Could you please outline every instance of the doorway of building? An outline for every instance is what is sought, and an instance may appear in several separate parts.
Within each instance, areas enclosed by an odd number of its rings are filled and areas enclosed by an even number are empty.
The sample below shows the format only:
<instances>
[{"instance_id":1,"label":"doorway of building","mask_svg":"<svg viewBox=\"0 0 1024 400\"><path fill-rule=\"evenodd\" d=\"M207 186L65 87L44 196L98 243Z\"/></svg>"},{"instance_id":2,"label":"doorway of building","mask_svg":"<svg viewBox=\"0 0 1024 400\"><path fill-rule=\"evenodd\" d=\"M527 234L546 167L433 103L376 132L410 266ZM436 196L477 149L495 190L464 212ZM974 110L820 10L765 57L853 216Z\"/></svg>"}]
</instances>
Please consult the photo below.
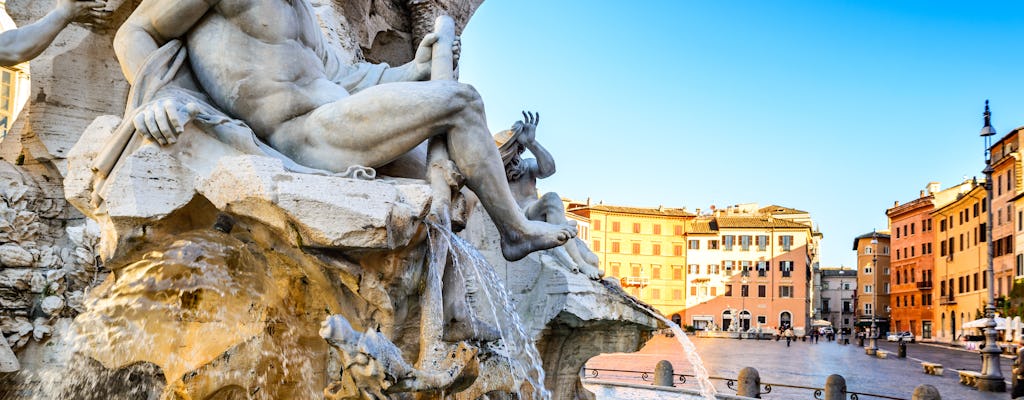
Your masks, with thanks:
<instances>
[{"instance_id":1,"label":"doorway of building","mask_svg":"<svg viewBox=\"0 0 1024 400\"><path fill-rule=\"evenodd\" d=\"M792 316L790 312L786 311L785 311L780 314L780 326L784 329L792 327Z\"/></svg>"}]
</instances>

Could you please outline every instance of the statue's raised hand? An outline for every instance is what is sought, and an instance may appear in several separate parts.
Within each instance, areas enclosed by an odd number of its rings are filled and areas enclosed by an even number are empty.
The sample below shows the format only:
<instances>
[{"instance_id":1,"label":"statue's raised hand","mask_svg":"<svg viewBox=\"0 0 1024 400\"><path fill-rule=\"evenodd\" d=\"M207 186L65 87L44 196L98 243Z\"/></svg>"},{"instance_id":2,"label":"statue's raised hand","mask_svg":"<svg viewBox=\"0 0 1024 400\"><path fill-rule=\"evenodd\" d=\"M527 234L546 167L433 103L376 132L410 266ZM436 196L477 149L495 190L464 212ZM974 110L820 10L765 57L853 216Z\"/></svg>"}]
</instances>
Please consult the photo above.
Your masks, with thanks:
<instances>
[{"instance_id":1,"label":"statue's raised hand","mask_svg":"<svg viewBox=\"0 0 1024 400\"><path fill-rule=\"evenodd\" d=\"M539 113L523 111L524 119L516 124L520 124L522 132L521 133L518 140L524 145L529 144L535 141L536 128L539 123Z\"/></svg>"},{"instance_id":2,"label":"statue's raised hand","mask_svg":"<svg viewBox=\"0 0 1024 400\"><path fill-rule=\"evenodd\" d=\"M184 126L188 123L197 115L199 110L197 104L190 102L184 102L174 99L161 99L150 103L137 112L133 119L133 123L137 131L163 145L176 143L178 136L184 132Z\"/></svg>"}]
</instances>

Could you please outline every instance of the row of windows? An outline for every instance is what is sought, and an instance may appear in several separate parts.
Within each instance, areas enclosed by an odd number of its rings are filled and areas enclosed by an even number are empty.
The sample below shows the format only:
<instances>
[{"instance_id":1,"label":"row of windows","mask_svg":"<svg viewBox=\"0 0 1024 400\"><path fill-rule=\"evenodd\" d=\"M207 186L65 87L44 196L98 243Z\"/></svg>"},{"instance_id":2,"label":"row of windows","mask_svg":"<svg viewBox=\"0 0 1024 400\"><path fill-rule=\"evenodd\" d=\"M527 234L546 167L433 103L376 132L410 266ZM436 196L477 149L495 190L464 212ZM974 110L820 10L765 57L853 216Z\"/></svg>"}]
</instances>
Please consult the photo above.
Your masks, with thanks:
<instances>
[{"instance_id":1,"label":"row of windows","mask_svg":"<svg viewBox=\"0 0 1024 400\"><path fill-rule=\"evenodd\" d=\"M952 260L958 237L954 236L940 242L940 256L946 257L948 253L949 260ZM973 244L976 245L983 243L987 240L986 233L986 224L982 223L974 229L974 239ZM971 244L971 233L969 230L968 232L959 234L959 251L963 251L965 248L970 248Z\"/></svg>"},{"instance_id":2,"label":"row of windows","mask_svg":"<svg viewBox=\"0 0 1024 400\"><path fill-rule=\"evenodd\" d=\"M916 255L916 249L913 245L905 248L896 250L896 260L913 257L917 256ZM921 249L920 254L923 255L932 254L932 243L921 243Z\"/></svg>"},{"instance_id":3,"label":"row of windows","mask_svg":"<svg viewBox=\"0 0 1024 400\"><path fill-rule=\"evenodd\" d=\"M682 300L682 289L672 289L671 294L671 300ZM651 291L651 299L657 300L661 300L661 290L657 288L653 288ZM637 296L640 294L634 290L633 296Z\"/></svg>"},{"instance_id":4,"label":"row of windows","mask_svg":"<svg viewBox=\"0 0 1024 400\"><path fill-rule=\"evenodd\" d=\"M902 232L902 236L905 237L910 235L914 235L916 230L916 222L911 222L911 223L902 225L901 227L897 227L894 229L895 231L896 238L900 238ZM926 232L932 230L932 222L930 219L926 219L921 222L921 233Z\"/></svg>"},{"instance_id":5,"label":"row of windows","mask_svg":"<svg viewBox=\"0 0 1024 400\"><path fill-rule=\"evenodd\" d=\"M940 296L951 298L955 294L961 294L967 292L987 289L987 271L982 271L979 278L979 273L969 274L955 279L951 278L946 281L940 282ZM954 289L956 289L954 294Z\"/></svg>"},{"instance_id":6,"label":"row of windows","mask_svg":"<svg viewBox=\"0 0 1024 400\"><path fill-rule=\"evenodd\" d=\"M897 285L905 283L915 283L917 278L914 268L898 270L895 275ZM923 270L921 276L921 282L931 282L932 274L932 270Z\"/></svg>"},{"instance_id":7,"label":"row of windows","mask_svg":"<svg viewBox=\"0 0 1024 400\"><path fill-rule=\"evenodd\" d=\"M958 212L960 225L969 222L971 217L977 218L979 215L979 203L975 202L972 206L966 207ZM940 232L944 232L948 229L954 229L954 220L952 215L940 220ZM983 198L980 203L980 212L987 212L987 199Z\"/></svg>"},{"instance_id":8,"label":"row of windows","mask_svg":"<svg viewBox=\"0 0 1024 400\"><path fill-rule=\"evenodd\" d=\"M638 263L631 263L629 266L629 276L634 277L643 277L645 272L648 270ZM649 264L650 278L653 279L663 279L662 269L662 265L656 264ZM608 264L611 276L620 277L624 277L621 263L615 262L611 262ZM672 275L671 279L676 280L683 280L683 265L671 265Z\"/></svg>"},{"instance_id":9,"label":"row of windows","mask_svg":"<svg viewBox=\"0 0 1024 400\"><path fill-rule=\"evenodd\" d=\"M755 269L758 277L765 277L771 269L771 263L768 261L745 261L723 260L722 263L723 268L716 264L707 265L703 270L706 274L713 275L721 274L727 276L733 276L739 270L742 276L750 276ZM794 267L794 261L778 261L778 268L782 273L782 277L790 277ZM701 274L702 269L700 265L696 264L688 264L687 273L692 274Z\"/></svg>"},{"instance_id":10,"label":"row of windows","mask_svg":"<svg viewBox=\"0 0 1024 400\"><path fill-rule=\"evenodd\" d=\"M745 261L725 260L720 264L710 264L703 266L696 264L688 264L685 271L689 274L699 274L732 276L738 271L744 276L749 276L755 269L758 277L765 277L770 270L770 262L764 261ZM778 267L783 277L790 277L795 265L793 261L779 261ZM662 279L662 265L656 264L649 264L650 279ZM630 276L639 277L644 275L645 269L640 263L630 263ZM609 263L610 275L622 278L622 264L617 262ZM672 280L683 280L683 267L679 265L672 265Z\"/></svg>"},{"instance_id":11,"label":"row of windows","mask_svg":"<svg viewBox=\"0 0 1024 400\"><path fill-rule=\"evenodd\" d=\"M739 236L739 249L742 251L749 251L751 247L751 239L754 238L759 251L766 251L767 247L768 239L767 235L752 236L748 235ZM782 246L782 251L790 251L793 241L793 235L783 235L778 237L780 246ZM721 236L725 245L723 250L728 251L732 251L735 246L737 236L732 235ZM610 253L622 253L621 243L617 241L612 241ZM687 244L689 249L700 250L701 240L689 240ZM710 250L715 250L719 249L719 240L707 240L706 246ZM662 255L661 244L651 244L651 255ZM673 256L683 256L683 251L682 245L673 245ZM641 254L641 243L635 242L632 245L632 250L630 254ZM594 239L592 249L596 252L601 252L601 241Z\"/></svg>"},{"instance_id":12,"label":"row of windows","mask_svg":"<svg viewBox=\"0 0 1024 400\"><path fill-rule=\"evenodd\" d=\"M794 295L794 287L791 285L778 285L777 297L782 298L792 298ZM763 298L768 296L767 289L767 285L757 285L757 297ZM750 285L740 285L740 290L739 297L750 297ZM725 286L725 296L730 298L734 296L732 283Z\"/></svg>"},{"instance_id":13,"label":"row of windows","mask_svg":"<svg viewBox=\"0 0 1024 400\"><path fill-rule=\"evenodd\" d=\"M865 284L863 289L863 293L868 294L873 293L874 289L873 285L869 284ZM886 282L887 283L884 283L882 292L879 293L881 294L888 294L890 291L890 283Z\"/></svg>"},{"instance_id":14,"label":"row of windows","mask_svg":"<svg viewBox=\"0 0 1024 400\"><path fill-rule=\"evenodd\" d=\"M651 244L650 250L651 250L650 254L653 255L658 256L662 255L662 244ZM623 253L621 243L614 240L611 244L610 253ZM637 255L641 254L641 243L635 242L631 244L631 252L628 254L633 254ZM683 256L683 245L673 245L672 254L674 256ZM592 243L592 250L595 252L601 252L601 241L595 239Z\"/></svg>"},{"instance_id":15,"label":"row of windows","mask_svg":"<svg viewBox=\"0 0 1024 400\"><path fill-rule=\"evenodd\" d=\"M683 236L684 232L683 225L673 225L673 235L678 236ZM662 234L662 224L651 224L651 233L657 235ZM611 232L621 232L621 223L618 221L611 221ZM632 233L642 233L642 223L632 223ZM601 231L601 220L592 220L593 231Z\"/></svg>"},{"instance_id":16,"label":"row of windows","mask_svg":"<svg viewBox=\"0 0 1024 400\"><path fill-rule=\"evenodd\" d=\"M916 295L906 295L904 296L895 296L895 307L912 307L917 305ZM932 294L926 293L921 295L920 305L925 306L932 306Z\"/></svg>"}]
</instances>

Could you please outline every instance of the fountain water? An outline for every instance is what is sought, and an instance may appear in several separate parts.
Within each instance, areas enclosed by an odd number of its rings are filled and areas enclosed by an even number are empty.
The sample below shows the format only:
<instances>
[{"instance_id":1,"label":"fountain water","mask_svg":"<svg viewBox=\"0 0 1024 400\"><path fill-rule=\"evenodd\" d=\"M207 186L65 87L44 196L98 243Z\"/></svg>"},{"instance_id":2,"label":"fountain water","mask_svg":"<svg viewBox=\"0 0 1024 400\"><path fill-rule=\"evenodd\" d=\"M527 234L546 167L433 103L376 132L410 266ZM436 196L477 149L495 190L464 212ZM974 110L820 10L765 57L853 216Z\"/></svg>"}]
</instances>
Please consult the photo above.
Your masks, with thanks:
<instances>
[{"instance_id":1,"label":"fountain water","mask_svg":"<svg viewBox=\"0 0 1024 400\"><path fill-rule=\"evenodd\" d=\"M531 399L550 399L550 393L544 386L544 371L542 361L532 338L527 334L503 283L482 255L466 241L449 230L431 223L428 224L432 248L437 248L433 241L444 240L451 251L454 272L464 281L475 287L467 293L467 297L469 316L474 320L473 327L479 326L481 321L492 324L496 327L501 338L500 342L486 344L485 348L507 360L509 371L513 377L524 380L532 388ZM490 315L478 315L484 310L488 310ZM519 398L525 398L520 388Z\"/></svg>"},{"instance_id":2,"label":"fountain water","mask_svg":"<svg viewBox=\"0 0 1024 400\"><path fill-rule=\"evenodd\" d=\"M637 302L632 298L638 309L644 310L653 317L663 323L671 329L675 337L682 347L685 355L687 359L691 364L701 395L707 400L715 400L717 391L709 379L709 375L695 347L686 334L679 325L666 318L656 311L645 305Z\"/></svg>"}]
</instances>

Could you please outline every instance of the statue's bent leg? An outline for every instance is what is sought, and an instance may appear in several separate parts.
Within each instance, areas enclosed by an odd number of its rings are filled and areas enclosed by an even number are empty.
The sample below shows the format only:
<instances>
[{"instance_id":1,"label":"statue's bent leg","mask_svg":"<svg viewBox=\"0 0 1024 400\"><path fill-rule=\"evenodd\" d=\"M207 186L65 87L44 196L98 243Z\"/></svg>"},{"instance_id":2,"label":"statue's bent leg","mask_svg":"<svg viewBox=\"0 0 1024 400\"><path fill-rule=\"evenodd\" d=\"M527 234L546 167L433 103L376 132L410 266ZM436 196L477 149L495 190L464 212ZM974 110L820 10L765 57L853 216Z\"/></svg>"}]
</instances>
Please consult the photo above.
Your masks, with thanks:
<instances>
[{"instance_id":1,"label":"statue's bent leg","mask_svg":"<svg viewBox=\"0 0 1024 400\"><path fill-rule=\"evenodd\" d=\"M529 219L543 220L549 223L560 225L566 225L571 224L565 216L564 206L559 195L553 192L548 192L541 196L539 200L527 207L526 214ZM577 271L583 273L592 279L599 279L601 275L599 268L599 260L586 246L581 239L575 238L568 241L562 247L575 263Z\"/></svg>"},{"instance_id":2,"label":"statue's bent leg","mask_svg":"<svg viewBox=\"0 0 1024 400\"><path fill-rule=\"evenodd\" d=\"M508 187L500 157L487 129L482 100L471 86L449 81L391 83L372 87L335 102L327 104L282 126L270 139L273 146L302 164L312 167L341 172L350 165L377 167L396 159L432 136L446 134L450 157L467 180L466 185L476 193L501 233L503 255L509 260L517 260L534 251L558 246L575 236L575 227L561 226L527 220L515 202Z\"/></svg>"}]
</instances>

